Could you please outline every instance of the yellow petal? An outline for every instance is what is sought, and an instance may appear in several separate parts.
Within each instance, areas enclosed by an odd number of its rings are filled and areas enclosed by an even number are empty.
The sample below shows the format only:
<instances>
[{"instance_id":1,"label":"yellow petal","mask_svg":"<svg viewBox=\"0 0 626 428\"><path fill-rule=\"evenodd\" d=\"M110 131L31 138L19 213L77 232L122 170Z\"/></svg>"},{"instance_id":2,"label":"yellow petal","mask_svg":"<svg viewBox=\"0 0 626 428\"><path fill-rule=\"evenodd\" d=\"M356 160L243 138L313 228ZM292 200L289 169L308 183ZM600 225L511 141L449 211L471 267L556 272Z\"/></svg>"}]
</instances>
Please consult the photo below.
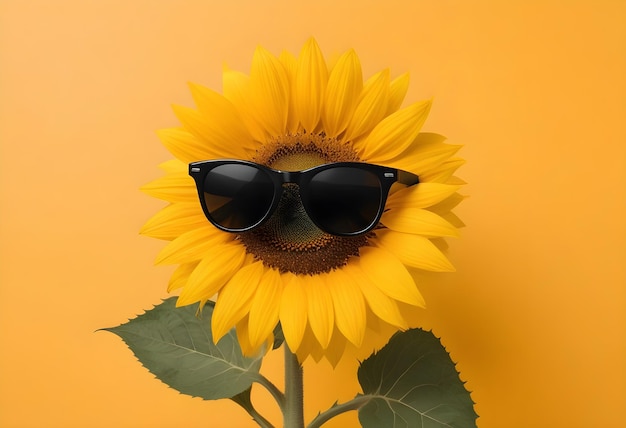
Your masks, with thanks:
<instances>
[{"instance_id":1,"label":"yellow petal","mask_svg":"<svg viewBox=\"0 0 626 428\"><path fill-rule=\"evenodd\" d=\"M394 158L380 163L393 167L410 171L418 174L422 174L440 167L443 163L453 156L462 146L445 144L446 137L433 133L419 133L415 139L404 151Z\"/></svg>"},{"instance_id":2,"label":"yellow petal","mask_svg":"<svg viewBox=\"0 0 626 428\"><path fill-rule=\"evenodd\" d=\"M267 337L264 342L263 346L265 353L266 354L273 349L273 346L275 342L275 338L273 330Z\"/></svg>"},{"instance_id":3,"label":"yellow petal","mask_svg":"<svg viewBox=\"0 0 626 428\"><path fill-rule=\"evenodd\" d=\"M393 299L416 306L424 307L425 303L412 277L400 260L394 255L386 250L376 247L364 247L359 250L360 255L359 260L359 264L360 268L381 291Z\"/></svg>"},{"instance_id":4,"label":"yellow petal","mask_svg":"<svg viewBox=\"0 0 626 428\"><path fill-rule=\"evenodd\" d=\"M295 108L296 114L305 130L313 133L319 122L327 84L328 82L328 70L322 52L314 39L310 38L303 47L298 58L296 74L295 97Z\"/></svg>"},{"instance_id":5,"label":"yellow petal","mask_svg":"<svg viewBox=\"0 0 626 428\"><path fill-rule=\"evenodd\" d=\"M388 116L377 125L365 139L355 144L355 149L358 151L361 158L373 163L380 163L392 159L406 150L409 145L414 141L418 134L428 115L432 103L431 100L425 100L411 105Z\"/></svg>"},{"instance_id":6,"label":"yellow petal","mask_svg":"<svg viewBox=\"0 0 626 428\"><path fill-rule=\"evenodd\" d=\"M311 339L312 340L314 345L313 346L310 353L311 356L316 363L318 363L323 359L325 351L316 340L313 333L310 334L313 336Z\"/></svg>"},{"instance_id":7,"label":"yellow petal","mask_svg":"<svg viewBox=\"0 0 626 428\"><path fill-rule=\"evenodd\" d=\"M420 175L424 172L433 170L438 167L444 162L455 154L462 146L458 145L442 144L428 144L426 145L414 145L408 149L398 157L389 162L380 162L382 164L409 171Z\"/></svg>"},{"instance_id":8,"label":"yellow petal","mask_svg":"<svg viewBox=\"0 0 626 428\"><path fill-rule=\"evenodd\" d=\"M427 210L409 207L403 207L385 211L381 219L381 223L390 229L399 232L417 234L424 236L435 237L447 236L448 237L458 237L459 233L457 229L440 216Z\"/></svg>"},{"instance_id":9,"label":"yellow petal","mask_svg":"<svg viewBox=\"0 0 626 428\"><path fill-rule=\"evenodd\" d=\"M360 288L351 277L340 269L337 269L329 274L329 288L333 302L336 326L343 335L347 339L357 347L361 346L365 332L366 323L366 308L364 299Z\"/></svg>"},{"instance_id":10,"label":"yellow petal","mask_svg":"<svg viewBox=\"0 0 626 428\"><path fill-rule=\"evenodd\" d=\"M180 128L169 128L156 131L157 135L168 151L177 158L186 163L188 163L200 160L214 159L223 157L215 148L209 145L188 131Z\"/></svg>"},{"instance_id":11,"label":"yellow petal","mask_svg":"<svg viewBox=\"0 0 626 428\"><path fill-rule=\"evenodd\" d=\"M151 182L141 187L140 190L147 194L156 198L172 202L192 202L197 200L198 196L193 179L189 176L186 170L182 172L170 173Z\"/></svg>"},{"instance_id":12,"label":"yellow petal","mask_svg":"<svg viewBox=\"0 0 626 428\"><path fill-rule=\"evenodd\" d=\"M440 214L451 211L453 209L465 199L466 197L458 193L454 193L454 194L433 206L429 207L429 210Z\"/></svg>"},{"instance_id":13,"label":"yellow petal","mask_svg":"<svg viewBox=\"0 0 626 428\"><path fill-rule=\"evenodd\" d=\"M333 332L332 338L330 343L328 347L324 352L324 356L329 362L333 368L335 368L343 356L346 348L347 340L336 327Z\"/></svg>"},{"instance_id":14,"label":"yellow petal","mask_svg":"<svg viewBox=\"0 0 626 428\"><path fill-rule=\"evenodd\" d=\"M396 192L388 197L385 207L390 210L401 208L425 208L437 204L455 193L461 186L450 185L438 183L422 182L417 185L405 188Z\"/></svg>"},{"instance_id":15,"label":"yellow petal","mask_svg":"<svg viewBox=\"0 0 626 428\"><path fill-rule=\"evenodd\" d=\"M327 137L335 137L344 131L350 120L359 99L363 84L361 66L358 58L354 50L350 50L341 56L335 66L331 71L325 93L324 106L322 112L322 120Z\"/></svg>"},{"instance_id":16,"label":"yellow petal","mask_svg":"<svg viewBox=\"0 0 626 428\"><path fill-rule=\"evenodd\" d=\"M260 281L264 271L262 262L255 262L240 269L220 291L216 303L211 322L212 332L214 340L217 341L222 337L242 319L248 314L252 303L252 299Z\"/></svg>"},{"instance_id":17,"label":"yellow petal","mask_svg":"<svg viewBox=\"0 0 626 428\"><path fill-rule=\"evenodd\" d=\"M325 275L318 275L316 276L304 276L303 281L307 295L308 313L309 324L314 335L323 349L326 349L331 339L333 330L334 320L333 301L326 280Z\"/></svg>"},{"instance_id":18,"label":"yellow petal","mask_svg":"<svg viewBox=\"0 0 626 428\"><path fill-rule=\"evenodd\" d=\"M283 290L283 286L280 273L274 269L267 269L259 283L250 308L249 323L249 335L250 343L253 348L260 347L272 333L277 324L279 319L280 305Z\"/></svg>"},{"instance_id":19,"label":"yellow petal","mask_svg":"<svg viewBox=\"0 0 626 428\"><path fill-rule=\"evenodd\" d=\"M300 347L297 349L296 354L300 363L304 363L305 360L311 355L317 363L323 358L323 352L312 331L310 325L307 325Z\"/></svg>"},{"instance_id":20,"label":"yellow petal","mask_svg":"<svg viewBox=\"0 0 626 428\"><path fill-rule=\"evenodd\" d=\"M444 253L449 249L449 245L445 239L446 238L429 238L430 242L434 245L443 253ZM411 273L415 276L413 272Z\"/></svg>"},{"instance_id":21,"label":"yellow petal","mask_svg":"<svg viewBox=\"0 0 626 428\"><path fill-rule=\"evenodd\" d=\"M428 239L424 237L412 234L401 233L388 230L376 231L376 242L393 254L404 264L408 266L429 271L446 272L450 272L455 270L451 263L435 245Z\"/></svg>"},{"instance_id":22,"label":"yellow petal","mask_svg":"<svg viewBox=\"0 0 626 428\"><path fill-rule=\"evenodd\" d=\"M242 265L245 258L245 247L238 243L228 243L214 247L210 253L207 253L206 258L202 259L196 268L190 276L177 301L177 306L182 306L194 303L204 299L208 299L219 291L237 271Z\"/></svg>"},{"instance_id":23,"label":"yellow petal","mask_svg":"<svg viewBox=\"0 0 626 428\"><path fill-rule=\"evenodd\" d=\"M288 78L290 90L289 104L288 108L287 129L292 135L299 131L299 119L296 113L295 98L294 93L295 95L297 61L294 55L287 51L282 51L279 57L279 60L285 69Z\"/></svg>"},{"instance_id":24,"label":"yellow petal","mask_svg":"<svg viewBox=\"0 0 626 428\"><path fill-rule=\"evenodd\" d=\"M228 136L229 129L222 129L219 122L211 120L213 118L206 117L196 110L182 106L174 105L173 110L183 126L188 131L200 141L202 145L208 147L205 150L207 154L211 154L210 158L218 157L225 158L245 158L249 155L239 141L235 141ZM208 158L205 157L194 160L203 160Z\"/></svg>"},{"instance_id":25,"label":"yellow petal","mask_svg":"<svg viewBox=\"0 0 626 428\"><path fill-rule=\"evenodd\" d=\"M408 90L409 84L409 73L405 73L390 82L390 93L387 114L393 113L400 108Z\"/></svg>"},{"instance_id":26,"label":"yellow petal","mask_svg":"<svg viewBox=\"0 0 626 428\"><path fill-rule=\"evenodd\" d=\"M377 287L373 283L371 279L363 272L358 263L353 262L347 264L343 269L346 273L352 277L359 286L364 297L373 314L380 319L388 323L401 329L406 329L408 325L402 316L396 302L390 298ZM368 327L371 321L368 318Z\"/></svg>"},{"instance_id":27,"label":"yellow petal","mask_svg":"<svg viewBox=\"0 0 626 428\"><path fill-rule=\"evenodd\" d=\"M378 73L368 80L365 84L353 116L347 127L344 139L350 141L372 130L387 114L389 99L389 70L387 69Z\"/></svg>"},{"instance_id":28,"label":"yellow petal","mask_svg":"<svg viewBox=\"0 0 626 428\"><path fill-rule=\"evenodd\" d=\"M251 357L258 353L259 349L252 347L249 340L249 330L248 332L249 317L245 316L236 326L236 330L237 338L241 348L243 355L247 357Z\"/></svg>"},{"instance_id":29,"label":"yellow petal","mask_svg":"<svg viewBox=\"0 0 626 428\"><path fill-rule=\"evenodd\" d=\"M250 134L242 122L241 116L231 102L223 96L212 90L196 84L190 83L190 87L193 98L210 131L210 137L209 142L214 146L219 148L219 151L225 153L224 157L240 157L248 151L253 151L256 147Z\"/></svg>"},{"instance_id":30,"label":"yellow petal","mask_svg":"<svg viewBox=\"0 0 626 428\"><path fill-rule=\"evenodd\" d=\"M425 181L444 183L448 182L452 178L454 174L465 162L465 160L458 158L453 158L445 161L439 165L435 168L431 170L423 172L420 177Z\"/></svg>"},{"instance_id":31,"label":"yellow petal","mask_svg":"<svg viewBox=\"0 0 626 428\"><path fill-rule=\"evenodd\" d=\"M465 223L455 214L451 212L446 212L448 213L439 214L442 218L450 224L457 228L461 228L465 226Z\"/></svg>"},{"instance_id":32,"label":"yellow petal","mask_svg":"<svg viewBox=\"0 0 626 428\"><path fill-rule=\"evenodd\" d=\"M171 240L190 230L206 226L207 221L198 202L182 203L172 203L161 210L145 223L141 229L140 234L160 239Z\"/></svg>"},{"instance_id":33,"label":"yellow petal","mask_svg":"<svg viewBox=\"0 0 626 428\"><path fill-rule=\"evenodd\" d=\"M267 337L266 341L261 346L253 347L250 342L249 337L249 316L247 316L236 324L236 328L237 338L244 356L252 358L258 357L260 353L264 351L267 352L272 349L272 345L274 341L273 334Z\"/></svg>"},{"instance_id":34,"label":"yellow petal","mask_svg":"<svg viewBox=\"0 0 626 428\"><path fill-rule=\"evenodd\" d=\"M446 182L448 184L462 185L466 185L467 183L467 182L460 178L455 176L451 176Z\"/></svg>"},{"instance_id":35,"label":"yellow petal","mask_svg":"<svg viewBox=\"0 0 626 428\"><path fill-rule=\"evenodd\" d=\"M256 141L263 142L266 140L266 132L263 126L261 126L255 116L255 108L252 104L251 97L250 80L249 76L237 71L224 67L223 72L223 94L235 107L239 113L248 131Z\"/></svg>"},{"instance_id":36,"label":"yellow petal","mask_svg":"<svg viewBox=\"0 0 626 428\"><path fill-rule=\"evenodd\" d=\"M445 143L446 137L440 134L428 132L422 132L424 133L419 133L415 140L412 144L421 145L425 145L439 143Z\"/></svg>"},{"instance_id":37,"label":"yellow petal","mask_svg":"<svg viewBox=\"0 0 626 428\"><path fill-rule=\"evenodd\" d=\"M280 310L280 321L285 339L288 344L290 349L297 349L300 347L306 328L308 318L307 315L308 307L306 295L302 281L295 275L287 272L283 277L284 286Z\"/></svg>"},{"instance_id":38,"label":"yellow petal","mask_svg":"<svg viewBox=\"0 0 626 428\"><path fill-rule=\"evenodd\" d=\"M278 59L262 47L258 47L255 51L253 58L250 77L250 96L255 115L259 124L263 126L269 135L276 136L283 135L286 130L289 100L289 82L284 68Z\"/></svg>"},{"instance_id":39,"label":"yellow petal","mask_svg":"<svg viewBox=\"0 0 626 428\"><path fill-rule=\"evenodd\" d=\"M167 290L169 292L179 289L185 285L189 277L198 264L198 262L184 263L177 267L170 278Z\"/></svg>"},{"instance_id":40,"label":"yellow petal","mask_svg":"<svg viewBox=\"0 0 626 428\"><path fill-rule=\"evenodd\" d=\"M452 211L458 204L466 198L465 196L455 193L449 197L439 203L428 208L428 210L437 214L456 227L460 228L465 226L464 222L458 217Z\"/></svg>"},{"instance_id":41,"label":"yellow petal","mask_svg":"<svg viewBox=\"0 0 626 428\"><path fill-rule=\"evenodd\" d=\"M185 232L169 243L158 253L155 264L160 265L186 263L198 260L205 257L209 253L217 246L233 240L233 235L222 231L205 222L204 226Z\"/></svg>"},{"instance_id":42,"label":"yellow petal","mask_svg":"<svg viewBox=\"0 0 626 428\"><path fill-rule=\"evenodd\" d=\"M157 166L168 174L187 174L188 168L188 164L177 159L171 159L162 163Z\"/></svg>"}]
</instances>

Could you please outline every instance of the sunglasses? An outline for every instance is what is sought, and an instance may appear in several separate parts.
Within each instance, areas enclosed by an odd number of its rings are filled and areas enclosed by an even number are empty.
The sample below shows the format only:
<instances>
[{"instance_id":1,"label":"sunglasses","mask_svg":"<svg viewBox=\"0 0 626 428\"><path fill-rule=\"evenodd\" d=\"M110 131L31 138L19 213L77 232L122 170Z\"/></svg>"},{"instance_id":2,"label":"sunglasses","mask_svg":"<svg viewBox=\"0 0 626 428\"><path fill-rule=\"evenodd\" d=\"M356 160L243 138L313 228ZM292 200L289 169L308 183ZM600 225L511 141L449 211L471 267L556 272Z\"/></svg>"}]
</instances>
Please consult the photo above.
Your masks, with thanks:
<instances>
[{"instance_id":1,"label":"sunglasses","mask_svg":"<svg viewBox=\"0 0 626 428\"><path fill-rule=\"evenodd\" d=\"M248 161L238 160L210 160L190 163L189 174L194 178L202 208L208 220L222 231L239 233L252 230L264 223L277 208L286 183L298 184L301 202L308 216L318 228L330 234L342 236L353 236L367 233L376 227L383 213L389 190L395 181L409 186L419 183L418 176L408 172L383 166L354 162L344 162L324 164L301 171L281 171Z\"/></svg>"}]
</instances>

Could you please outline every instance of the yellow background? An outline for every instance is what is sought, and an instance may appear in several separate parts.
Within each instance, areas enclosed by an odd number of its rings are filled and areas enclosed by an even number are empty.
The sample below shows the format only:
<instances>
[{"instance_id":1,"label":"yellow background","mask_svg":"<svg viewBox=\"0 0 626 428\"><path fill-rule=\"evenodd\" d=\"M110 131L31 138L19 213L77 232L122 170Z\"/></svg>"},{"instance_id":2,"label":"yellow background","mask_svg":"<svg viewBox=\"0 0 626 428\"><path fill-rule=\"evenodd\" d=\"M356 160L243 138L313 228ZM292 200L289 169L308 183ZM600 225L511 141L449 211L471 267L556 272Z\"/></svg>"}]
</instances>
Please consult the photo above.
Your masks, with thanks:
<instances>
[{"instance_id":1,"label":"yellow background","mask_svg":"<svg viewBox=\"0 0 626 428\"><path fill-rule=\"evenodd\" d=\"M626 427L626 230L626 128L626 1L416 1L320 0L316 1L40 0L0 0L0 427L251 427L246 414L229 401L207 402L182 396L152 378L115 335L94 330L120 323L167 297L165 286L171 270L151 265L163 242L138 236L139 227L163 204L140 193L137 188L160 175L155 165L169 158L153 130L178 125L169 104L193 105L185 82L192 81L220 89L222 63L247 72L254 47L259 43L277 55L284 47L296 53L307 38L314 35L328 57L354 46L362 61L365 77L389 65L394 76L409 70L412 78L407 100L436 99L425 130L444 133L452 143L465 145L461 153L468 161L459 174L469 182L464 192L472 196L457 210L467 224L460 239L452 242L450 256L459 272L435 276L420 286L430 308L422 314L423 324L442 338L477 401L480 428L573 427ZM335 372L326 363L306 367L307 420L338 398L345 401L355 393L354 364L341 364ZM270 355L263 372L281 383L280 355ZM269 417L277 421L277 410L265 395L256 395ZM354 412L331 426L356 424Z\"/></svg>"}]
</instances>

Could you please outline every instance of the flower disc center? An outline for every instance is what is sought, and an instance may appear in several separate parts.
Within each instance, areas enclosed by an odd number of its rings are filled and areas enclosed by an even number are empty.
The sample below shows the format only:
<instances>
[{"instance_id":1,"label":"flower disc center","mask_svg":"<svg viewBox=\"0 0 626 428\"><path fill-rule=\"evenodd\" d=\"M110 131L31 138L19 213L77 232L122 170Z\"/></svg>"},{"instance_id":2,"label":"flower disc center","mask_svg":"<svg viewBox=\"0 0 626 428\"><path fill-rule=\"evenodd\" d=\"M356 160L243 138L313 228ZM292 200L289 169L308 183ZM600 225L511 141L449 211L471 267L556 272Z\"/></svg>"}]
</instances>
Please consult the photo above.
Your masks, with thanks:
<instances>
[{"instance_id":1,"label":"flower disc center","mask_svg":"<svg viewBox=\"0 0 626 428\"><path fill-rule=\"evenodd\" d=\"M257 229L238 235L248 251L267 265L284 272L313 275L330 271L346 264L349 257L358 255L358 249L367 244L367 236L341 237L324 232L315 225L306 213L302 204L298 184L287 183L283 187L283 193L277 209L269 220ZM326 138L323 134L295 134L277 138L262 147L252 160L278 170L298 171L322 164L336 162L359 161L358 157L351 147L341 144L335 139Z\"/></svg>"}]
</instances>

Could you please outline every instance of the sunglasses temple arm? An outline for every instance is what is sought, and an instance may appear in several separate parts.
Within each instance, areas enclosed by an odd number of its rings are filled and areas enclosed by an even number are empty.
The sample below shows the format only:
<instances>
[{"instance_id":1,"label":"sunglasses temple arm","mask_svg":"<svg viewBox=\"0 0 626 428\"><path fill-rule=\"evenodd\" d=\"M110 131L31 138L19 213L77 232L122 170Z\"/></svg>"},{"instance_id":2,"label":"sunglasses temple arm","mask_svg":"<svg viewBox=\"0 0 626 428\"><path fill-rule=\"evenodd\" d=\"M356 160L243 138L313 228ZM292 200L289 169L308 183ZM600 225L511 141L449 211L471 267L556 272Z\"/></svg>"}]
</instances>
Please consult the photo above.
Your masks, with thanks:
<instances>
[{"instance_id":1,"label":"sunglasses temple arm","mask_svg":"<svg viewBox=\"0 0 626 428\"><path fill-rule=\"evenodd\" d=\"M420 183L419 176L418 176L414 174L407 171L399 170L397 170L397 181L402 184L409 186L411 186Z\"/></svg>"}]
</instances>

